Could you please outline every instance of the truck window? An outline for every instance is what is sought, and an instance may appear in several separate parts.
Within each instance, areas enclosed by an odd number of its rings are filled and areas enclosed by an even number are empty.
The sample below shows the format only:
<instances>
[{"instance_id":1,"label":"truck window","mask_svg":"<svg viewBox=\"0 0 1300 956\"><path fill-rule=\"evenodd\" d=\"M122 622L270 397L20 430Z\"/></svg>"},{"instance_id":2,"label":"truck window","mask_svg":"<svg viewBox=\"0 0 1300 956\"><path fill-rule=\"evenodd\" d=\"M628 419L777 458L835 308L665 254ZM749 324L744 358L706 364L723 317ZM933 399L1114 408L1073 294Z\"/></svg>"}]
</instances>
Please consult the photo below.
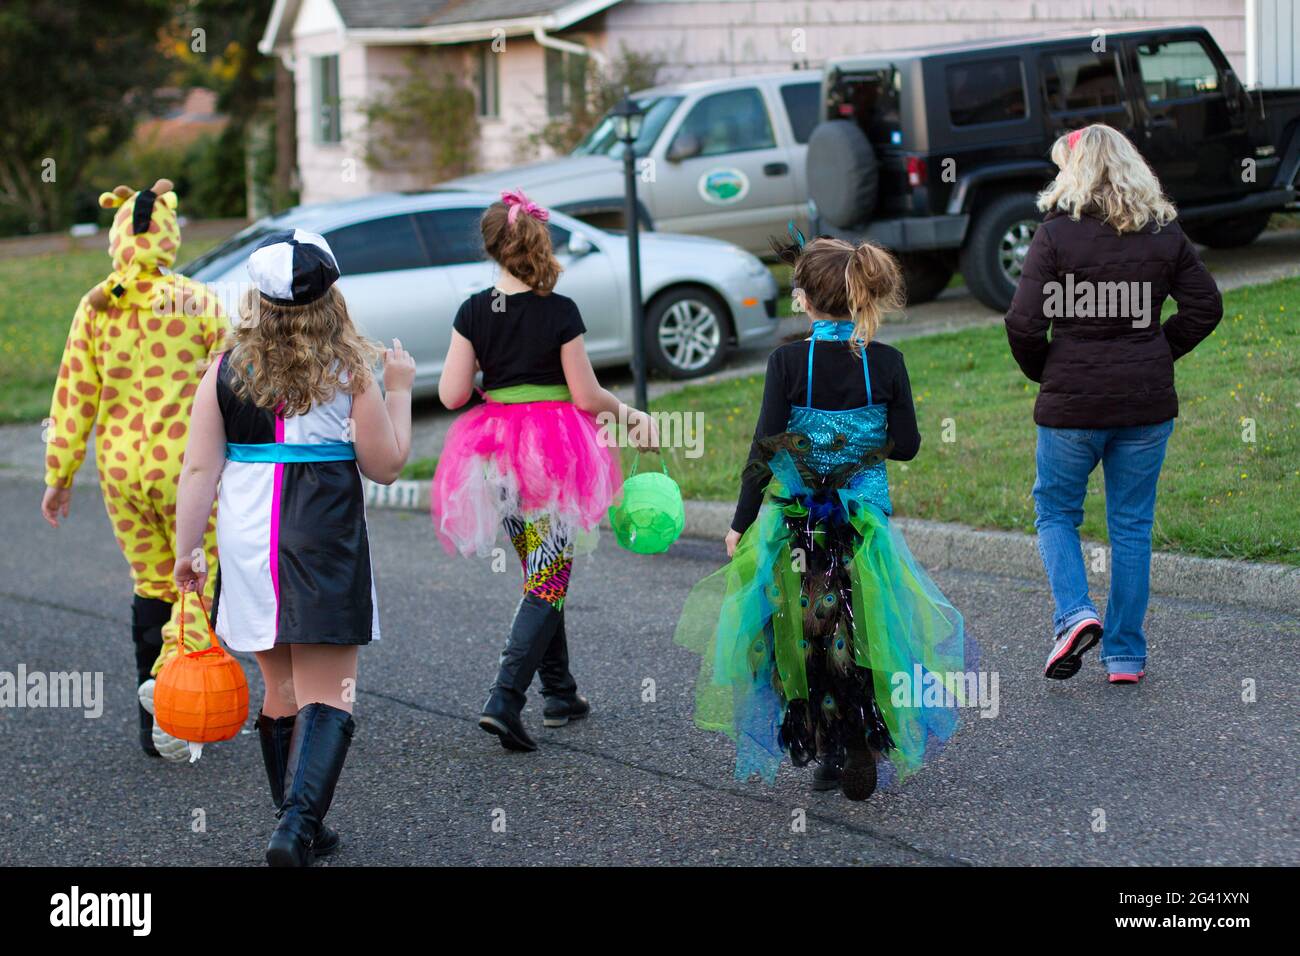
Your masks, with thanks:
<instances>
[{"instance_id":1,"label":"truck window","mask_svg":"<svg viewBox=\"0 0 1300 956\"><path fill-rule=\"evenodd\" d=\"M647 154L682 100L681 96L644 97L633 101L644 115L640 132L633 146L636 155L643 156ZM613 119L607 114L574 149L571 155L597 155L621 157L622 145L616 135Z\"/></svg>"},{"instance_id":2,"label":"truck window","mask_svg":"<svg viewBox=\"0 0 1300 956\"><path fill-rule=\"evenodd\" d=\"M1089 49L1060 52L1044 56L1044 81L1048 109L1053 112L1074 112L1119 105L1124 102L1117 58L1114 53L1096 53Z\"/></svg>"},{"instance_id":3,"label":"truck window","mask_svg":"<svg viewBox=\"0 0 1300 956\"><path fill-rule=\"evenodd\" d=\"M799 144L806 144L818 120L820 105L820 82L789 83L781 87L780 92L790 123L795 142Z\"/></svg>"},{"instance_id":4,"label":"truck window","mask_svg":"<svg viewBox=\"0 0 1300 956\"><path fill-rule=\"evenodd\" d=\"M1219 77L1217 68L1203 45L1198 40L1177 40L1165 42L1152 42L1140 44L1137 49L1139 68L1147 102L1158 102L1192 97L1219 91Z\"/></svg>"},{"instance_id":5,"label":"truck window","mask_svg":"<svg viewBox=\"0 0 1300 956\"><path fill-rule=\"evenodd\" d=\"M967 126L1010 121L1024 118L1026 114L1026 97L1020 59L1013 57L952 64L946 71L950 121L955 126Z\"/></svg>"},{"instance_id":6,"label":"truck window","mask_svg":"<svg viewBox=\"0 0 1300 956\"><path fill-rule=\"evenodd\" d=\"M702 147L697 156L708 156L770 148L775 147L775 140L767 110L758 88L750 87L713 94L700 99L691 110L677 132L673 142L687 135L697 137Z\"/></svg>"}]
</instances>

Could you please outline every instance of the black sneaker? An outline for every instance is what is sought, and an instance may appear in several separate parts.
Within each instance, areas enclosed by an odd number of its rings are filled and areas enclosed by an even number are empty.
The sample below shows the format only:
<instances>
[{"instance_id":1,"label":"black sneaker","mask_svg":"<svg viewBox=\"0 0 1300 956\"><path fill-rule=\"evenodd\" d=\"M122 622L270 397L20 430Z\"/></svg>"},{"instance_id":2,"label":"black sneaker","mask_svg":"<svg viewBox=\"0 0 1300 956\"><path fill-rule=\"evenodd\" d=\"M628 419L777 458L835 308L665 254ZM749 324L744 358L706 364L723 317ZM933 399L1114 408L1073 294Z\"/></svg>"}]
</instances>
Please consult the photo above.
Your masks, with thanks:
<instances>
[{"instance_id":1,"label":"black sneaker","mask_svg":"<svg viewBox=\"0 0 1300 956\"><path fill-rule=\"evenodd\" d=\"M865 747L860 749L848 749L843 771L841 785L845 798L854 801L864 801L870 797L876 788L877 782L877 772L875 756L870 749Z\"/></svg>"},{"instance_id":2,"label":"black sneaker","mask_svg":"<svg viewBox=\"0 0 1300 956\"><path fill-rule=\"evenodd\" d=\"M825 755L819 758L820 763L814 768L812 787L814 791L822 792L834 790L840 787L842 776L842 757Z\"/></svg>"},{"instance_id":3,"label":"black sneaker","mask_svg":"<svg viewBox=\"0 0 1300 956\"><path fill-rule=\"evenodd\" d=\"M1049 679L1065 680L1075 675L1081 667L1083 654L1094 646L1101 639L1102 629L1100 621L1094 617L1087 617L1075 623L1055 641L1044 671L1044 676Z\"/></svg>"},{"instance_id":4,"label":"black sneaker","mask_svg":"<svg viewBox=\"0 0 1300 956\"><path fill-rule=\"evenodd\" d=\"M543 726L549 728L556 728L561 727L573 720L578 720L587 717L591 709L588 700L581 695L575 693L572 697L548 699L545 704L543 712Z\"/></svg>"}]
</instances>

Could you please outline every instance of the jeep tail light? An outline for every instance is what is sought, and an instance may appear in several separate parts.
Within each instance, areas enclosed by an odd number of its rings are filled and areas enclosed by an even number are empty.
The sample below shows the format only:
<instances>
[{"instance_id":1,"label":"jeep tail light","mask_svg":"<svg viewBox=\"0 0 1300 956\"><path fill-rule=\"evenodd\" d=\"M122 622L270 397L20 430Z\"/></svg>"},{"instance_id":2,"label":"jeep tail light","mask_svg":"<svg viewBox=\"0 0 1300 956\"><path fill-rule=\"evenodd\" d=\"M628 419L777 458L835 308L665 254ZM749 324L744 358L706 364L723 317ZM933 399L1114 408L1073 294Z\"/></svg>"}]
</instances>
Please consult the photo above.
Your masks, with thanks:
<instances>
[{"instance_id":1,"label":"jeep tail light","mask_svg":"<svg viewBox=\"0 0 1300 956\"><path fill-rule=\"evenodd\" d=\"M906 162L907 176L909 187L915 188L925 185L927 180L926 168L921 158L916 156L908 156Z\"/></svg>"}]
</instances>

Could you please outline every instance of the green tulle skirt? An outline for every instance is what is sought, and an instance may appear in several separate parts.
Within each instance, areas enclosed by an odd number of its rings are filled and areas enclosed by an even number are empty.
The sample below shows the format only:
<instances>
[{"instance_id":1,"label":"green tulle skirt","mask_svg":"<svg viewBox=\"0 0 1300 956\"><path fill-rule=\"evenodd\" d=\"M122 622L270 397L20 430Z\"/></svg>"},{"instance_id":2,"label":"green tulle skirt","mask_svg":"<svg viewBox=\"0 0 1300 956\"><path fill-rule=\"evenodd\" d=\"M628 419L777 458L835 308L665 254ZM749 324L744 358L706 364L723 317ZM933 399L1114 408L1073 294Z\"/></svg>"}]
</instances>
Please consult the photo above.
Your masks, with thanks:
<instances>
[{"instance_id":1,"label":"green tulle skirt","mask_svg":"<svg viewBox=\"0 0 1300 956\"><path fill-rule=\"evenodd\" d=\"M736 776L744 781L756 773L771 783L784 754L801 766L823 754L867 744L887 756L901 778L917 770L956 729L967 669L975 666L962 618L912 556L904 540L865 490L846 487L810 487L784 451L772 461L773 474L757 519L743 535L731 562L693 588L676 629L675 642L701 655L694 719L700 728L726 733L737 744Z\"/></svg>"}]
</instances>

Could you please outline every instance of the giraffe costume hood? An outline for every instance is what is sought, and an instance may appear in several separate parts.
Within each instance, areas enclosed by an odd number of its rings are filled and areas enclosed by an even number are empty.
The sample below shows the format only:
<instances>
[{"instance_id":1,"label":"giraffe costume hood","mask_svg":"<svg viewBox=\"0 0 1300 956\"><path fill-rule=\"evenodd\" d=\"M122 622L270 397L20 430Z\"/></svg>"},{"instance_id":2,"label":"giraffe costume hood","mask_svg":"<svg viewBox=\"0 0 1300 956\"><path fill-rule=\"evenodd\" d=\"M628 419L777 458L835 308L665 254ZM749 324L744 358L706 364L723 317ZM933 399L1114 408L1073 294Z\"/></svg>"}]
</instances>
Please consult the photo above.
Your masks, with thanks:
<instances>
[{"instance_id":1,"label":"giraffe costume hood","mask_svg":"<svg viewBox=\"0 0 1300 956\"><path fill-rule=\"evenodd\" d=\"M221 348L227 327L216 296L203 285L169 271L181 246L177 197L169 180L159 179L150 190L135 191L123 185L99 196L100 207L117 210L109 235L113 272L84 296L77 309L63 355L47 424L46 485L68 489L85 457L93 428L97 470L106 508L121 552L129 563L134 584L133 625L139 681L144 684L174 652L180 607L172 578L176 492L187 438L192 400L210 356ZM197 648L207 643L206 630L189 610L185 638ZM215 577L214 522L210 522L204 548L209 566L208 599Z\"/></svg>"}]
</instances>

